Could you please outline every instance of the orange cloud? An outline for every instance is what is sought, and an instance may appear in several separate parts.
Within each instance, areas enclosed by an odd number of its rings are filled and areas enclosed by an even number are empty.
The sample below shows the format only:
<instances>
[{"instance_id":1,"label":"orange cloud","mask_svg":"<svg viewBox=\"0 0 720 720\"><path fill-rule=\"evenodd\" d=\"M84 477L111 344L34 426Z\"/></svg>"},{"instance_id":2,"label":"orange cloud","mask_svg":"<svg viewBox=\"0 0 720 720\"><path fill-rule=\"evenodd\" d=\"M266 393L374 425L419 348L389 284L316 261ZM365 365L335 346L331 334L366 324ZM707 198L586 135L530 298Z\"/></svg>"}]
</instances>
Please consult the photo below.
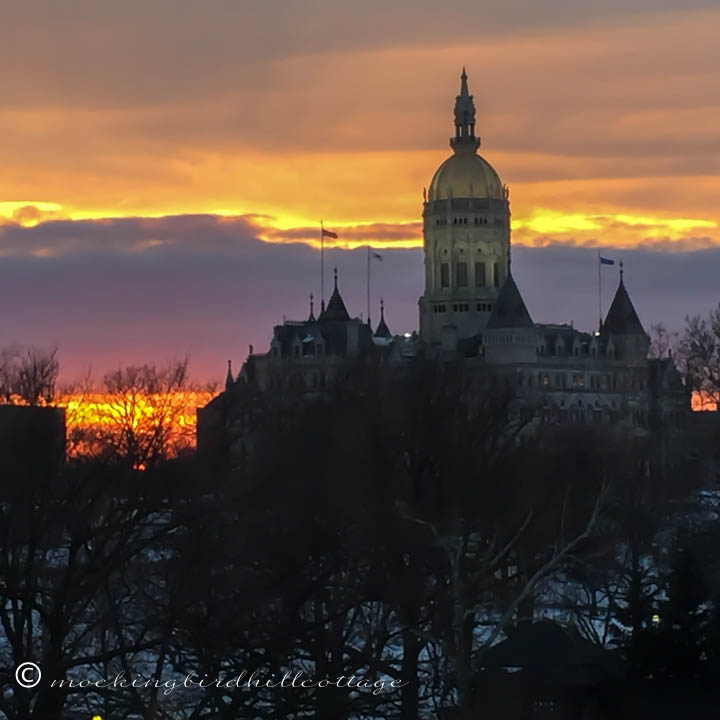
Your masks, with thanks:
<instances>
[{"instance_id":1,"label":"orange cloud","mask_svg":"<svg viewBox=\"0 0 720 720\"><path fill-rule=\"evenodd\" d=\"M11 36L0 29L0 61L6 53L23 72L9 73L3 97L0 198L40 198L36 201L0 203L0 222L31 225L63 217L75 220L189 214L256 215L265 241L314 243L319 218L341 231L340 246L419 244L422 189L446 154L457 69L466 62L478 108L484 153L510 187L515 243L533 245L555 242L622 246L705 247L720 243L720 154L719 51L715 33L719 11L628 12L624 3L606 3L601 16L588 8L568 16L565 3L520 12L501 2L494 13L468 9L467 32L458 44L453 13L422 11L413 4L385 12L337 8L333 3L309 2L279 18L260 7L241 10L226 1L217 13L177 12L171 18L134 0L100 11L94 3L82 0L82 22L74 22L48 4L48 26L40 28L19 7ZM327 23L343 24L345 33L325 32ZM273 32L274 43L263 39L262 28Z\"/></svg>"}]
</instances>

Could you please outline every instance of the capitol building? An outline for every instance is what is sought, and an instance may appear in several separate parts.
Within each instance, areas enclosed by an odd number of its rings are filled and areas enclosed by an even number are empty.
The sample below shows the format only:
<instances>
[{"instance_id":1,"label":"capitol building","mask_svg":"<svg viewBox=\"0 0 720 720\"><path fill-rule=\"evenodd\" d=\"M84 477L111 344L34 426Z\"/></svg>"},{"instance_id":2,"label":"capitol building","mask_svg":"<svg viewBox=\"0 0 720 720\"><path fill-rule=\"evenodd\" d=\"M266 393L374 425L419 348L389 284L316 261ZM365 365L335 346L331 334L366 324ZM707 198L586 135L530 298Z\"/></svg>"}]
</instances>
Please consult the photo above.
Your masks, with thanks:
<instances>
[{"instance_id":1,"label":"capitol building","mask_svg":"<svg viewBox=\"0 0 720 720\"><path fill-rule=\"evenodd\" d=\"M681 425L690 410L690 397L671 358L649 358L650 340L633 305L620 265L619 281L609 310L598 328L582 331L567 324L535 324L512 273L510 192L492 165L478 152L482 144L476 130L476 110L464 68L453 114L454 132L449 142L453 153L437 168L423 198L424 293L419 299L419 331L393 335L381 307L380 323L374 328L349 312L342 297L336 271L331 298L316 311L312 301L305 321L286 321L274 328L267 353L250 352L237 376L229 367L225 391L198 412L198 450L222 446L232 455L243 455L252 436L259 398L280 394L314 398L352 383L357 373L377 372L419 362L461 366L467 379L465 385L479 394L491 387L504 387L513 395L514 414L529 427L567 423L617 426L641 436L660 424Z\"/></svg>"}]
</instances>

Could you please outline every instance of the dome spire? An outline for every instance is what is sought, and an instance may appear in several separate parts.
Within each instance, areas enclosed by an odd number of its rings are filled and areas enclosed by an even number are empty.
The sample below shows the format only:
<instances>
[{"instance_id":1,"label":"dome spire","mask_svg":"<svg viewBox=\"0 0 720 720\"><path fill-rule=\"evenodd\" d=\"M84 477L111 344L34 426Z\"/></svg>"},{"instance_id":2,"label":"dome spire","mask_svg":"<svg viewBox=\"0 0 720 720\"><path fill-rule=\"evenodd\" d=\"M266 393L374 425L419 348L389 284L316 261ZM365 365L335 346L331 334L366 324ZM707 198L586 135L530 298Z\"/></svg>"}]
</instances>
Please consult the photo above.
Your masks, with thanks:
<instances>
[{"instance_id":1,"label":"dome spire","mask_svg":"<svg viewBox=\"0 0 720 720\"><path fill-rule=\"evenodd\" d=\"M475 136L475 118L476 112L473 97L469 92L468 77L464 65L461 76L461 85L460 94L456 96L454 111L455 136L450 141L450 145L456 153L465 150L475 152L480 145L480 139Z\"/></svg>"}]
</instances>

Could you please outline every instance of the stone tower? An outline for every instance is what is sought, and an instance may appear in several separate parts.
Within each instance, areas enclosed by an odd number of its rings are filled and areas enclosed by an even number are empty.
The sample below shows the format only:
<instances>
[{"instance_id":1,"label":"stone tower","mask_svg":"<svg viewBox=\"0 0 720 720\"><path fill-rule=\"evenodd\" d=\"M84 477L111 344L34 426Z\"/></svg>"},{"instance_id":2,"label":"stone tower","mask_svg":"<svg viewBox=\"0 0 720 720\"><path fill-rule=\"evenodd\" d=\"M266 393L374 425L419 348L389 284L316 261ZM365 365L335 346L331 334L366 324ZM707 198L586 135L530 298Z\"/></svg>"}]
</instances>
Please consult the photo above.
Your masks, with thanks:
<instances>
[{"instance_id":1,"label":"stone tower","mask_svg":"<svg viewBox=\"0 0 720 720\"><path fill-rule=\"evenodd\" d=\"M423 217L424 225L425 291L419 302L421 338L427 342L452 350L460 340L477 336L486 326L496 299L508 273L510 246L510 216L508 192L494 168L477 152L481 139L475 135L475 104L468 88L467 75L463 67L460 93L456 98L454 112L455 132L449 143L454 152L435 172L425 197Z\"/></svg>"}]
</instances>

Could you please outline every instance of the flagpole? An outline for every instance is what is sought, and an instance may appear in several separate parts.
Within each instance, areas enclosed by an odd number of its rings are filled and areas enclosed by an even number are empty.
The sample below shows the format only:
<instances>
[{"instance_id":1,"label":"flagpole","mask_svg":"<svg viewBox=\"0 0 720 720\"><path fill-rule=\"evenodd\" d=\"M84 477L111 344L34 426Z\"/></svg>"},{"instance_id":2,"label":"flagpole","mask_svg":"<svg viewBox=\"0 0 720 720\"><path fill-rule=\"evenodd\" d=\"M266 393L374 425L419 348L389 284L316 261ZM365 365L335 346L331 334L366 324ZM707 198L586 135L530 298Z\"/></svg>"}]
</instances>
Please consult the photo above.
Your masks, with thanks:
<instances>
[{"instance_id":1,"label":"flagpole","mask_svg":"<svg viewBox=\"0 0 720 720\"><path fill-rule=\"evenodd\" d=\"M370 283L371 261L371 251L369 243L367 249L367 317L368 325L371 326L371 318L370 313L371 309L370 304Z\"/></svg>"},{"instance_id":2,"label":"flagpole","mask_svg":"<svg viewBox=\"0 0 720 720\"><path fill-rule=\"evenodd\" d=\"M321 218L321 311L324 311L325 307L324 298L324 234L323 221Z\"/></svg>"},{"instance_id":3,"label":"flagpole","mask_svg":"<svg viewBox=\"0 0 720 720\"><path fill-rule=\"evenodd\" d=\"M601 258L600 251L598 248L598 314L599 320L598 331L602 330L602 305L601 282Z\"/></svg>"}]
</instances>

